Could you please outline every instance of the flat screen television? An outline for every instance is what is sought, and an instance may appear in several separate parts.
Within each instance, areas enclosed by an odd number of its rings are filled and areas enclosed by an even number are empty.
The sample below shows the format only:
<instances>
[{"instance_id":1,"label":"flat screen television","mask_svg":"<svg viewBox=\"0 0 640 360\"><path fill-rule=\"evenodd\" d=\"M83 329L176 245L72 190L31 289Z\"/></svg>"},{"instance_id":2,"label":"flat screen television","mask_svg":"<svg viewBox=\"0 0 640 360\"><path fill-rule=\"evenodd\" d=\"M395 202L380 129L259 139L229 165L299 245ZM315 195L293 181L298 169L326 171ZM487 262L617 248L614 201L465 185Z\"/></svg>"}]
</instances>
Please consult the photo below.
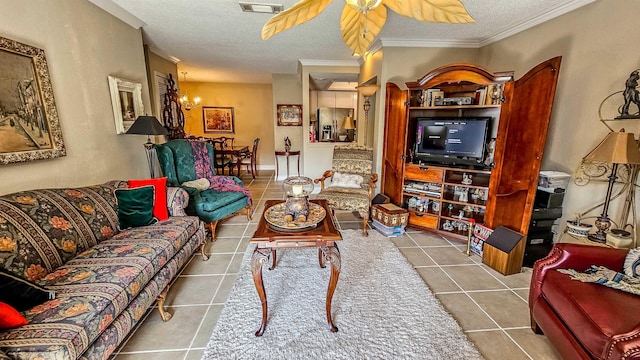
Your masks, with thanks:
<instances>
[{"instance_id":1,"label":"flat screen television","mask_svg":"<svg viewBox=\"0 0 640 360\"><path fill-rule=\"evenodd\" d=\"M433 118L416 118L415 157L418 161L424 162L457 165L467 165L482 166L485 154L485 146L491 117L459 117L453 118L441 117Z\"/></svg>"}]
</instances>

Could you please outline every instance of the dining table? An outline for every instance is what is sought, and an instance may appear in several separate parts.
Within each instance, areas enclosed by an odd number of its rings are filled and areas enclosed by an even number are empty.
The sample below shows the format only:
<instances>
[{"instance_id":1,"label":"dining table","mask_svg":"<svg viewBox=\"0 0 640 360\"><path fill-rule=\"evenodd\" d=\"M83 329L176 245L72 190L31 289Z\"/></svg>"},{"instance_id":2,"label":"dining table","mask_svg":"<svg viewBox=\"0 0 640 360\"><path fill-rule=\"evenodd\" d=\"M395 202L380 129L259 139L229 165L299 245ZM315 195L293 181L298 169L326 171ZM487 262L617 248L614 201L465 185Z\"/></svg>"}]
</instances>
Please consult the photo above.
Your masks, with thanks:
<instances>
[{"instance_id":1,"label":"dining table","mask_svg":"<svg viewBox=\"0 0 640 360\"><path fill-rule=\"evenodd\" d=\"M223 150L218 150L223 158L229 157L231 160L235 160L235 165L229 167L229 175L233 175L233 167L237 168L237 174L236 176L240 177L240 171L242 159L246 157L250 154L249 147L248 145L236 145L232 146L226 146Z\"/></svg>"}]
</instances>

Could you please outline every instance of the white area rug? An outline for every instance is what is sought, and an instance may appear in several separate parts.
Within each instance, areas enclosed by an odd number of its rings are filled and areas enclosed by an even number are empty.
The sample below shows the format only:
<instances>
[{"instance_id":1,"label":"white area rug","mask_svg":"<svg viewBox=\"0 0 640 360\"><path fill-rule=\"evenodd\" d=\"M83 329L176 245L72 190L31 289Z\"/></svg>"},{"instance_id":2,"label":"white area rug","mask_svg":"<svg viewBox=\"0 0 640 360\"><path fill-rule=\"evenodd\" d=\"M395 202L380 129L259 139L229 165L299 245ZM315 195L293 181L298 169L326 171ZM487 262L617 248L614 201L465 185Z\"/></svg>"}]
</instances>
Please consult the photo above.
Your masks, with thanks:
<instances>
[{"instance_id":1,"label":"white area rug","mask_svg":"<svg viewBox=\"0 0 640 360\"><path fill-rule=\"evenodd\" d=\"M334 296L332 310L334 323L340 331L331 333L326 322L325 299L330 273L330 264L324 269L319 268L316 248L278 250L278 264L274 271L263 268L264 283L267 295L269 318L264 335L260 338L254 335L261 322L261 307L250 269L250 256L255 246L249 245L236 281L207 346L203 359L452 359L483 359L474 345L470 342L457 323L433 295L417 273L393 244L385 237L372 230L368 238L363 238L357 230L342 231L344 240L338 243L341 255L342 269Z\"/></svg>"}]
</instances>

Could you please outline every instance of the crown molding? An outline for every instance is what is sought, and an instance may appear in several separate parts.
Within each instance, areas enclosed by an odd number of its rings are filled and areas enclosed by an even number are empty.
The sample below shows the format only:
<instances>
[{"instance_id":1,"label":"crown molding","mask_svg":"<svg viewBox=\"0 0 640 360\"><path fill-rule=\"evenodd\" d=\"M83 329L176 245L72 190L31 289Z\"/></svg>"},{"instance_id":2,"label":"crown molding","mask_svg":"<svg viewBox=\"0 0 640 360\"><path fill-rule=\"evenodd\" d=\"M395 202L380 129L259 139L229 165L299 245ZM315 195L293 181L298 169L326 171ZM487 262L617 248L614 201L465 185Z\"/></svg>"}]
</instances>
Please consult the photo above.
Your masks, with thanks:
<instances>
[{"instance_id":1,"label":"crown molding","mask_svg":"<svg viewBox=\"0 0 640 360\"><path fill-rule=\"evenodd\" d=\"M354 66L359 67L359 63L357 59L349 60L326 60L304 59L298 59L299 63L303 66Z\"/></svg>"},{"instance_id":2,"label":"crown molding","mask_svg":"<svg viewBox=\"0 0 640 360\"><path fill-rule=\"evenodd\" d=\"M122 21L134 28L138 29L147 24L138 18L115 3L110 0L88 0L92 3Z\"/></svg>"},{"instance_id":3,"label":"crown molding","mask_svg":"<svg viewBox=\"0 0 640 360\"><path fill-rule=\"evenodd\" d=\"M443 48L479 48L479 41L459 40L429 40L407 39L381 38L375 41L369 48L369 52L373 54L374 53L385 47L420 47Z\"/></svg>"},{"instance_id":4,"label":"crown molding","mask_svg":"<svg viewBox=\"0 0 640 360\"><path fill-rule=\"evenodd\" d=\"M479 47L485 46L516 34L533 27L582 7L596 1L597 0L574 0L570 2L552 9L547 12L542 14L504 30L478 42Z\"/></svg>"},{"instance_id":5,"label":"crown molding","mask_svg":"<svg viewBox=\"0 0 640 360\"><path fill-rule=\"evenodd\" d=\"M181 61L180 59L176 57L171 55L166 52L148 44L146 44L151 52L175 64L176 64Z\"/></svg>"}]
</instances>

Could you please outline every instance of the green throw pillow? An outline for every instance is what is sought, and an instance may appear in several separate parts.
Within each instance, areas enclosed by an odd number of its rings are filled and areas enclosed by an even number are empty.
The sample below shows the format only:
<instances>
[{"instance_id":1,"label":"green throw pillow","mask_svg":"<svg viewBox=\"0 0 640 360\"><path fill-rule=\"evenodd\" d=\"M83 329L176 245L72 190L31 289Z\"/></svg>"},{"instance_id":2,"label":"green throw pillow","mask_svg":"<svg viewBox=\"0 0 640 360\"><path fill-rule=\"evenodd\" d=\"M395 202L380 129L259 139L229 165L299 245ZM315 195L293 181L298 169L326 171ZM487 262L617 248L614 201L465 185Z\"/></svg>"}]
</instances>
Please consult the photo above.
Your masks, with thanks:
<instances>
[{"instance_id":1,"label":"green throw pillow","mask_svg":"<svg viewBox=\"0 0 640 360\"><path fill-rule=\"evenodd\" d=\"M129 228L150 225L158 220L153 217L154 195L154 186L150 185L137 188L124 188L115 190L115 195L117 199L118 207L118 214L120 229L125 229Z\"/></svg>"}]
</instances>

